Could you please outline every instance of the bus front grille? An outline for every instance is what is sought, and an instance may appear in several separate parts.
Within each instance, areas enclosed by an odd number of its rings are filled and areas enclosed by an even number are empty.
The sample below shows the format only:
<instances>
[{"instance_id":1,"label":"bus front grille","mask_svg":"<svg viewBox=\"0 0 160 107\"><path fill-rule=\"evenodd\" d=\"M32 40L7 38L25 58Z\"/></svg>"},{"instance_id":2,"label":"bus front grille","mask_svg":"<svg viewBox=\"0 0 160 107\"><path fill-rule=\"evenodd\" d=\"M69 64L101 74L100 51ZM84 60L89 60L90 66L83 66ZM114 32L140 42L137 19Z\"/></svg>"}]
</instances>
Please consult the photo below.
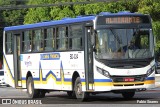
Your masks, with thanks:
<instances>
[{"instance_id":1,"label":"bus front grille","mask_svg":"<svg viewBox=\"0 0 160 107\"><path fill-rule=\"evenodd\" d=\"M125 82L124 79L127 78L134 78L134 82L143 82L145 79L146 75L134 75L132 76L111 76L111 78L113 81L114 82Z\"/></svg>"}]
</instances>

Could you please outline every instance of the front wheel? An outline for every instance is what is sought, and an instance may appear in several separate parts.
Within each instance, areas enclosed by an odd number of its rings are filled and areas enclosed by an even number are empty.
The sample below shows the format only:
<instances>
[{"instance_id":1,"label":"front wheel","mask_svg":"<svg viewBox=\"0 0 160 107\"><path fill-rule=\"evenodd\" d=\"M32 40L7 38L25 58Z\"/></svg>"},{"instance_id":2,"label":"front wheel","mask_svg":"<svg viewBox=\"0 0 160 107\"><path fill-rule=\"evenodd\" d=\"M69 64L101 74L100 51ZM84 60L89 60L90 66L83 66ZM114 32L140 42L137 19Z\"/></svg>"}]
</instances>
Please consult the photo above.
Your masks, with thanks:
<instances>
[{"instance_id":1,"label":"front wheel","mask_svg":"<svg viewBox=\"0 0 160 107\"><path fill-rule=\"evenodd\" d=\"M130 99L134 97L135 93L136 92L122 92L122 96L126 99Z\"/></svg>"},{"instance_id":2,"label":"front wheel","mask_svg":"<svg viewBox=\"0 0 160 107\"><path fill-rule=\"evenodd\" d=\"M83 101L87 100L88 94L87 93L82 91L82 84L80 78L81 77L77 77L75 81L74 89L77 100L82 101Z\"/></svg>"},{"instance_id":3,"label":"front wheel","mask_svg":"<svg viewBox=\"0 0 160 107\"><path fill-rule=\"evenodd\" d=\"M32 77L28 77L27 82L27 92L29 97L31 98L35 98L39 97L39 90L35 89L34 90L34 85L33 78Z\"/></svg>"}]
</instances>

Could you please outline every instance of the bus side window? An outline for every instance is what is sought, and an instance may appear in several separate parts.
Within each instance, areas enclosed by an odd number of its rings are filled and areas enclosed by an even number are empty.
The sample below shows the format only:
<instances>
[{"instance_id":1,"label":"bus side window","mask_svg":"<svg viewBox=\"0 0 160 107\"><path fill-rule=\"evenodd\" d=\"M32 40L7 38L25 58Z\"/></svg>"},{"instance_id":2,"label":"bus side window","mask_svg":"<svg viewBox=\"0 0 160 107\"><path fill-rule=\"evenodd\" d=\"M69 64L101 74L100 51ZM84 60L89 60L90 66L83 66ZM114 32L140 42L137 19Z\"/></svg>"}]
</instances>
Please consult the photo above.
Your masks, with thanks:
<instances>
[{"instance_id":1,"label":"bus side window","mask_svg":"<svg viewBox=\"0 0 160 107\"><path fill-rule=\"evenodd\" d=\"M70 34L69 41L70 39L69 44L69 48L72 49L81 49L82 47L82 34L83 36L82 31L82 25L71 25L70 28L69 32L70 30Z\"/></svg>"},{"instance_id":2,"label":"bus side window","mask_svg":"<svg viewBox=\"0 0 160 107\"><path fill-rule=\"evenodd\" d=\"M36 29L38 30L34 30L33 33L33 51L36 52L43 51L43 45L44 43L43 42L44 38L43 40L42 30L40 29Z\"/></svg>"},{"instance_id":3,"label":"bus side window","mask_svg":"<svg viewBox=\"0 0 160 107\"><path fill-rule=\"evenodd\" d=\"M22 40L22 44L23 50L21 51L26 52L31 52L31 46L32 48L31 43L31 38L32 34L31 36L31 30L27 30L29 31L24 31L23 33Z\"/></svg>"},{"instance_id":4,"label":"bus side window","mask_svg":"<svg viewBox=\"0 0 160 107\"><path fill-rule=\"evenodd\" d=\"M68 27L66 27L62 26L64 27L60 27L57 29L56 42L56 49L60 50L64 50L68 49Z\"/></svg>"},{"instance_id":5,"label":"bus side window","mask_svg":"<svg viewBox=\"0 0 160 107\"><path fill-rule=\"evenodd\" d=\"M12 41L13 37L11 33L7 33L6 36L6 44L5 42L6 50L7 55L8 54L12 54L12 45L13 45Z\"/></svg>"},{"instance_id":6,"label":"bus side window","mask_svg":"<svg viewBox=\"0 0 160 107\"><path fill-rule=\"evenodd\" d=\"M50 51L54 50L54 42L55 44L54 40L55 42L54 38L55 32L55 28L47 28L49 29L44 29L44 47L45 51Z\"/></svg>"}]
</instances>

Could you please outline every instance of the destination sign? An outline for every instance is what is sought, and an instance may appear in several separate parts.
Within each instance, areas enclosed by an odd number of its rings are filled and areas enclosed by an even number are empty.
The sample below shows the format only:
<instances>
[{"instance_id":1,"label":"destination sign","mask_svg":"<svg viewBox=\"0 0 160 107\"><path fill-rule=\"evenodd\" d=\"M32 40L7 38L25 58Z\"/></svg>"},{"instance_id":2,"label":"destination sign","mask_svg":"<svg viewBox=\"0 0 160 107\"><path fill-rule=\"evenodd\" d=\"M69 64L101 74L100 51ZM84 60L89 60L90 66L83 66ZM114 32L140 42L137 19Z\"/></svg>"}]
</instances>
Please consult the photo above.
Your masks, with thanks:
<instances>
[{"instance_id":1,"label":"destination sign","mask_svg":"<svg viewBox=\"0 0 160 107\"><path fill-rule=\"evenodd\" d=\"M112 23L141 23L141 21L140 17L114 17L112 18L106 18L106 23L109 23L107 24Z\"/></svg>"},{"instance_id":2,"label":"destination sign","mask_svg":"<svg viewBox=\"0 0 160 107\"><path fill-rule=\"evenodd\" d=\"M150 18L146 15L142 16L99 16L97 19L97 25L112 24L149 24L150 22Z\"/></svg>"}]
</instances>

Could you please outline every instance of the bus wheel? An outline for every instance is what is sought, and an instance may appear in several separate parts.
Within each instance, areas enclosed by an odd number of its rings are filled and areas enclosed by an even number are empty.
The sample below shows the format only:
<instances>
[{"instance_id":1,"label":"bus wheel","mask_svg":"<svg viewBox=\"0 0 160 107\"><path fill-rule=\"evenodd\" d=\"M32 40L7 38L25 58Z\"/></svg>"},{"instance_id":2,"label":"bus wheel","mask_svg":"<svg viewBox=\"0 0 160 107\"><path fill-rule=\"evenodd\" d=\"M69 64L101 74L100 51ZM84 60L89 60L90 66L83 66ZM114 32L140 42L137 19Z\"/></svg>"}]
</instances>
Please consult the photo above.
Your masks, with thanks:
<instances>
[{"instance_id":1,"label":"bus wheel","mask_svg":"<svg viewBox=\"0 0 160 107\"><path fill-rule=\"evenodd\" d=\"M35 98L39 97L39 91L36 89L34 89L34 85L33 78L32 77L28 77L27 82L27 92L29 97L31 98Z\"/></svg>"},{"instance_id":2,"label":"bus wheel","mask_svg":"<svg viewBox=\"0 0 160 107\"><path fill-rule=\"evenodd\" d=\"M134 97L135 93L136 92L122 92L122 96L126 99L130 99Z\"/></svg>"},{"instance_id":3,"label":"bus wheel","mask_svg":"<svg viewBox=\"0 0 160 107\"><path fill-rule=\"evenodd\" d=\"M77 100L82 101L88 100L87 99L88 94L87 93L82 91L82 84L80 78L81 77L77 77L75 82L74 89Z\"/></svg>"}]
</instances>

